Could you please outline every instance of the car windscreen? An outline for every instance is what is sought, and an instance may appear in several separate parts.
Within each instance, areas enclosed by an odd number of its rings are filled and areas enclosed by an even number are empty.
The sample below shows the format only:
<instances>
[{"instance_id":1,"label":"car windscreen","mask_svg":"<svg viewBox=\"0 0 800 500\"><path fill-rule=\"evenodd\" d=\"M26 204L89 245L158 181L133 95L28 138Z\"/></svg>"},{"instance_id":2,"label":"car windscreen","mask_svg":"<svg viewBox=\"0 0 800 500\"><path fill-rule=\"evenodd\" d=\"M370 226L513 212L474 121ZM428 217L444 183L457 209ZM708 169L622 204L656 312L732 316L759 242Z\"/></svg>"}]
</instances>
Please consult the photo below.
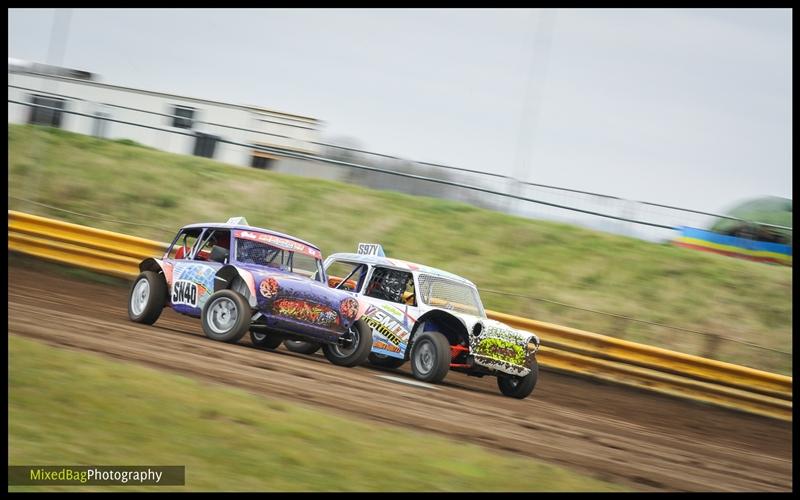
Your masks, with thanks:
<instances>
[{"instance_id":1,"label":"car windscreen","mask_svg":"<svg viewBox=\"0 0 800 500\"><path fill-rule=\"evenodd\" d=\"M277 269L320 281L321 272L321 261L312 257L283 249L261 242L248 239L236 238L236 260L241 263L257 265Z\"/></svg>"},{"instance_id":2,"label":"car windscreen","mask_svg":"<svg viewBox=\"0 0 800 500\"><path fill-rule=\"evenodd\" d=\"M480 298L476 289L468 285L436 276L420 274L419 279L421 297L423 302L431 306L458 311L468 314L485 317L485 313Z\"/></svg>"}]
</instances>

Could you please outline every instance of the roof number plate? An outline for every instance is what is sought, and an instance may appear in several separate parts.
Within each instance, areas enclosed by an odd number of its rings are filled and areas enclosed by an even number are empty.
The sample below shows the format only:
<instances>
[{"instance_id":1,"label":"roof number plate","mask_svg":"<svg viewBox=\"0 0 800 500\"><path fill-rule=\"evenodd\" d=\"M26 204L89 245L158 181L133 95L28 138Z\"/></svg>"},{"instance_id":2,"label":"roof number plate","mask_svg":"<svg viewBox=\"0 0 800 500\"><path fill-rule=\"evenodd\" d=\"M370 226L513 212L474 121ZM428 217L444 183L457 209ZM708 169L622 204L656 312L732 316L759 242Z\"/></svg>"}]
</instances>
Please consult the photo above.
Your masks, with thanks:
<instances>
[{"instance_id":1,"label":"roof number plate","mask_svg":"<svg viewBox=\"0 0 800 500\"><path fill-rule=\"evenodd\" d=\"M385 255L381 245L379 244L363 243L359 243L357 253L363 255L374 255L382 257L385 257Z\"/></svg>"},{"instance_id":2,"label":"roof number plate","mask_svg":"<svg viewBox=\"0 0 800 500\"><path fill-rule=\"evenodd\" d=\"M244 225L249 225L245 217L233 217L228 219L227 224Z\"/></svg>"}]
</instances>

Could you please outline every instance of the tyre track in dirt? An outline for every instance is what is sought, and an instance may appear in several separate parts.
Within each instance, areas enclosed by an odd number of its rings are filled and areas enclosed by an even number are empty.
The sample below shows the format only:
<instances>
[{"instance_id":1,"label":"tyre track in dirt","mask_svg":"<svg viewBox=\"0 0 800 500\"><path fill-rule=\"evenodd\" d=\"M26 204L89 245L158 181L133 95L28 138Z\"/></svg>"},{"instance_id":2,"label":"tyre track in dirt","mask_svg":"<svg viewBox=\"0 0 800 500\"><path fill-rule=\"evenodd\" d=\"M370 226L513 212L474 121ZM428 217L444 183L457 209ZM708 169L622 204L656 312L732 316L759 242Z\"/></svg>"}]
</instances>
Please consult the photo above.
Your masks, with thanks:
<instances>
[{"instance_id":1,"label":"tyre track in dirt","mask_svg":"<svg viewBox=\"0 0 800 500\"><path fill-rule=\"evenodd\" d=\"M255 349L246 339L233 346L204 338L199 321L166 310L153 327L130 323L126 311L127 291L117 287L83 282L17 267L9 268L9 333L37 339L54 346L89 351L246 389L256 394L328 408L357 418L433 432L496 449L541 459L644 491L791 491L791 424L542 370L535 393L523 401L502 397L493 378L479 379L452 372L438 389L413 387L381 378L385 374L413 381L407 368L388 370L365 366L349 369L332 365L319 354L305 357L282 349L272 352Z\"/></svg>"}]
</instances>

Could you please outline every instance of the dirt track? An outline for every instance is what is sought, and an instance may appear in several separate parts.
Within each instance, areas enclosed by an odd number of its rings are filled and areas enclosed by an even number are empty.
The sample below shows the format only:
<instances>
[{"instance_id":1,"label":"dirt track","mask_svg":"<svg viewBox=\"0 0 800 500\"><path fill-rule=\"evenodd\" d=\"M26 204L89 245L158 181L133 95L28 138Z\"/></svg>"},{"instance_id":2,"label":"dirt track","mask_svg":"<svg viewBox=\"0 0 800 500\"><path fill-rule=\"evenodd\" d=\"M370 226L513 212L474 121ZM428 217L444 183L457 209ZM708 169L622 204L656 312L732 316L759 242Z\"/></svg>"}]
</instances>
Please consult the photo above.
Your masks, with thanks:
<instances>
[{"instance_id":1,"label":"dirt track","mask_svg":"<svg viewBox=\"0 0 800 500\"><path fill-rule=\"evenodd\" d=\"M406 366L398 370L382 370L370 367L342 368L329 364L320 354L308 357L281 350L270 352L254 349L246 339L233 346L204 338L199 322L167 310L152 328L129 322L126 309L127 291L116 287L87 283L15 267L9 268L9 333L39 339L52 345L88 351L245 388L251 392L328 408L360 418L423 429L497 449L526 455L646 491L788 491L792 489L791 424L572 377L542 370L537 388L528 399L520 401L502 397L493 378L479 379L453 373L437 388L420 388L381 378L386 375L413 381ZM43 309L43 301L49 302L49 310Z\"/></svg>"}]
</instances>

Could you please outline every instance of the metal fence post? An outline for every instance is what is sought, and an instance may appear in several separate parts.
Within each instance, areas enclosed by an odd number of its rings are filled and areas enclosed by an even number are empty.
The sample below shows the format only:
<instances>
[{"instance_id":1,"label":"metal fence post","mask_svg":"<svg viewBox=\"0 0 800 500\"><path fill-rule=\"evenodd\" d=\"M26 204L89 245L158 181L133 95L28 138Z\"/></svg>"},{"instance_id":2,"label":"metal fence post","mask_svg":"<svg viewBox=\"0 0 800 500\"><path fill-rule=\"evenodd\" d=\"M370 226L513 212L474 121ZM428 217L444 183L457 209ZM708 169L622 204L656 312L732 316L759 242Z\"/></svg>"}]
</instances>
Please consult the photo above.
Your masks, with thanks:
<instances>
[{"instance_id":1,"label":"metal fence post","mask_svg":"<svg viewBox=\"0 0 800 500\"><path fill-rule=\"evenodd\" d=\"M614 332L614 336L621 339L626 337L626 333L629 321L625 318L614 316L612 322L612 331Z\"/></svg>"},{"instance_id":2,"label":"metal fence post","mask_svg":"<svg viewBox=\"0 0 800 500\"><path fill-rule=\"evenodd\" d=\"M706 336L706 340L705 347L703 353L703 357L715 359L716 357L721 340L719 336L715 334L709 334Z\"/></svg>"}]
</instances>

